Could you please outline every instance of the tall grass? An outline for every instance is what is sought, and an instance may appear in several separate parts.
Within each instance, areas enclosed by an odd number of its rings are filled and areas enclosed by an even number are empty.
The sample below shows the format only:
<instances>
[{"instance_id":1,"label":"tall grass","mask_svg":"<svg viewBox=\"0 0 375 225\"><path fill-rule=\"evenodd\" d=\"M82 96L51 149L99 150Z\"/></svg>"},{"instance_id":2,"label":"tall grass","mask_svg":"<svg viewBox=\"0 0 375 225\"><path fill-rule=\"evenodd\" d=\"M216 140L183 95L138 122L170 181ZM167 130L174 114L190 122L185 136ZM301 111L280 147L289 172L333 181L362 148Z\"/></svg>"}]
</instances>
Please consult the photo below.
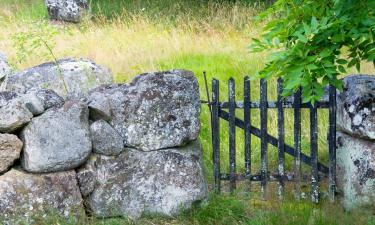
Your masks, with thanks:
<instances>
[{"instance_id":1,"label":"tall grass","mask_svg":"<svg viewBox=\"0 0 375 225\"><path fill-rule=\"evenodd\" d=\"M248 46L252 37L257 37L262 30L262 24L256 24L252 18L266 6L258 1L170 0L157 1L153 0L91 0L94 18L75 25L57 25L69 28L69 32L63 32L56 37L54 52L57 57L87 57L112 69L116 82L126 82L138 74L149 71L156 71L177 68L192 70L196 73L200 86L201 98L206 99L202 72L207 71L209 83L212 78L217 78L221 84L221 100L227 100L227 80L234 76L236 83L236 97L239 101L243 97L242 82L244 75L253 76L267 61L268 53L249 54ZM231 197L214 197L201 209L192 211L174 220L146 220L145 224L157 224L164 223L177 224L182 223L205 224L273 224L281 223L300 224L310 221L311 215L316 215L316 224L343 224L348 224L343 213L343 223L334 220L330 210L320 209L310 204L294 205L275 203L276 207L267 208L265 212L247 200L241 200ZM11 37L15 33L28 30L38 21L49 20L42 0L0 0L0 50L5 51L13 60L16 56ZM210 118L207 106L202 105L201 122L202 126L200 135L204 149L204 158L210 182L212 178ZM319 112L319 157L322 162L327 162L327 145L326 138L328 122L327 112ZM221 133L222 165L223 170L228 169L228 126L223 121ZM24 69L47 61L49 57L36 53L21 63L14 63L18 69ZM303 110L303 119L302 146L304 154L309 154L309 129L308 112ZM237 154L238 170L243 171L244 160L243 131L237 128ZM253 136L252 143L253 172L259 171L260 151L260 140ZM293 119L291 111L286 111L286 143L293 146ZM268 122L269 134L277 135L277 119L275 110L270 110ZM270 169L276 170L277 150L269 145ZM251 96L253 100L259 99L259 80L251 80L252 90ZM269 91L269 99L276 99L276 83L270 80ZM259 111L252 110L252 124L259 127ZM114 219L103 223L99 221L92 224L127 224L127 221ZM365 63L362 67L364 73L375 73L371 65ZM287 156L287 169L292 167L292 158ZM237 116L241 118L241 112L237 111ZM303 167L306 172L309 167Z\"/></svg>"}]
</instances>

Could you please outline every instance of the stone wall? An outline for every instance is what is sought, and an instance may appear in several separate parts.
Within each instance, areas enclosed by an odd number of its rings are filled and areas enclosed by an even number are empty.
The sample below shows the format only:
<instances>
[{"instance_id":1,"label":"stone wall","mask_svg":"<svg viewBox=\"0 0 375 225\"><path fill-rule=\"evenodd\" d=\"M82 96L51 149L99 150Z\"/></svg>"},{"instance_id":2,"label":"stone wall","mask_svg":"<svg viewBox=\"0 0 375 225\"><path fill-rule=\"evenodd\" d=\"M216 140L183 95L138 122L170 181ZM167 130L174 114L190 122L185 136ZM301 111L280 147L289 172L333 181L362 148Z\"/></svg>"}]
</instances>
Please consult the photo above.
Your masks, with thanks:
<instances>
[{"instance_id":1,"label":"stone wall","mask_svg":"<svg viewBox=\"0 0 375 225\"><path fill-rule=\"evenodd\" d=\"M343 92L339 93L337 99L337 180L338 190L343 196L343 204L346 209L352 209L362 206L374 208L375 204L375 109L375 76L363 75L352 75L343 79L344 83Z\"/></svg>"},{"instance_id":2,"label":"stone wall","mask_svg":"<svg viewBox=\"0 0 375 225\"><path fill-rule=\"evenodd\" d=\"M7 90L0 92L0 205L1 219L17 223L13 218L27 220L34 215L42 216L51 211L70 216L87 212L98 217L113 217L118 216L137 218L145 213L158 213L166 215L175 215L195 202L205 199L207 195L207 186L204 175L201 144L198 139L199 129L200 100L198 83L194 74L190 71L180 70L141 74L127 84L113 84L110 70L89 60L64 59L56 63L47 63L22 71L7 75L7 82L2 84Z\"/></svg>"}]
</instances>

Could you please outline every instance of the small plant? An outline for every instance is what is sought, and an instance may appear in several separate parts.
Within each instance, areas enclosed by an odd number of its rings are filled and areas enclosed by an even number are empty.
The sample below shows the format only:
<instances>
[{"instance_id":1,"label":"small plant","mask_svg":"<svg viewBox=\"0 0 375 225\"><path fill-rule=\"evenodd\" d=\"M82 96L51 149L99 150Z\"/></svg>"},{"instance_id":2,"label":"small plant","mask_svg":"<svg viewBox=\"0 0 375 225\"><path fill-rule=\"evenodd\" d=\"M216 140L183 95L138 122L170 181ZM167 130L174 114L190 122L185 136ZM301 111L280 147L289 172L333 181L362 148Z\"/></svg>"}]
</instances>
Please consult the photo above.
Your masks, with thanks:
<instances>
[{"instance_id":1,"label":"small plant","mask_svg":"<svg viewBox=\"0 0 375 225\"><path fill-rule=\"evenodd\" d=\"M324 86L330 84L340 89L342 88L342 82L338 78L338 74L346 74L346 68L355 66L359 72L362 61L369 61L375 63L375 1L371 0L279 0L272 6L258 17L262 20L270 17L272 18L264 28L264 33L260 39L254 39L251 48L253 52L275 49L265 67L259 73L260 77L267 78L273 76L284 78L284 96L289 95L301 87L304 102L315 102L324 94Z\"/></svg>"},{"instance_id":2,"label":"small plant","mask_svg":"<svg viewBox=\"0 0 375 225\"><path fill-rule=\"evenodd\" d=\"M12 36L13 46L16 50L16 63L20 64L25 61L28 57L33 56L37 56L48 59L54 61L61 79L64 85L65 91L68 92L67 86L64 80L62 75L62 71L59 65L57 57L54 53L54 49L56 45L56 41L55 40L57 36L65 31L70 31L65 27L59 27L51 25L46 21L39 21L31 26L27 31L19 32Z\"/></svg>"},{"instance_id":3,"label":"small plant","mask_svg":"<svg viewBox=\"0 0 375 225\"><path fill-rule=\"evenodd\" d=\"M55 41L55 37L61 32L58 28L50 25L45 21L40 21L35 24L31 25L27 31L18 32L12 36L13 45L16 50L16 62L21 63L25 61L29 57L32 55L36 55L53 60L53 61L57 61L56 57L54 54L54 49L56 45Z\"/></svg>"}]
</instances>

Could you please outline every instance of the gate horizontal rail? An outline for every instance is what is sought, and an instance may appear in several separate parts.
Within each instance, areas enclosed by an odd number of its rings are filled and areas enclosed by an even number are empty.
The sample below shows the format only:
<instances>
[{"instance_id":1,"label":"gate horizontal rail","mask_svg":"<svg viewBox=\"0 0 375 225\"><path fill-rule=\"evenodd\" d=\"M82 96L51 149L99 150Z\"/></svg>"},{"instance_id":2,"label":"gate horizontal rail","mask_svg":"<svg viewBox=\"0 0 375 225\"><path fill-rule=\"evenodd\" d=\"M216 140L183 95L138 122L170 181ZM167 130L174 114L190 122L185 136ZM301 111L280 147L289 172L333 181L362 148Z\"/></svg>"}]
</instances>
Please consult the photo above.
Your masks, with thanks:
<instances>
[{"instance_id":1,"label":"gate horizontal rail","mask_svg":"<svg viewBox=\"0 0 375 225\"><path fill-rule=\"evenodd\" d=\"M210 108L211 117L214 181L214 187L216 192L221 192L221 180L229 181L230 191L233 192L236 188L236 182L240 180L246 180L250 182L249 187L249 191L251 188L251 182L260 180L263 197L267 199L267 185L269 181L276 181L279 183L278 194L282 200L285 190L285 181L295 181L294 191L296 194L296 199L299 200L301 195L301 181L311 180L311 197L312 201L317 203L319 199L318 182L328 175L329 181L329 196L331 201L334 201L336 186L336 140L336 89L332 86L329 87L329 91L328 100L316 102L312 105L311 103L302 103L301 98L301 89L294 93L293 98L283 99L282 92L283 83L282 79L278 79L277 92L278 94L277 101L268 101L267 90L267 82L264 78L260 80L260 101L251 101L250 96L251 89L249 78L245 76L243 86L244 92L243 101L235 101L235 81L231 77L228 82L228 101L222 102L219 98L219 82L216 78L212 80L212 103L208 94L208 104ZM329 121L328 146L329 164L327 167L318 161L318 146L317 142L318 138L317 128L318 110L323 108L329 109ZM221 173L220 162L220 119L228 121L229 137L229 173ZM301 152L301 108L310 109L310 156ZM240 174L236 172L236 126L244 130L244 134L245 172ZM259 174L252 174L251 167L251 134L261 139L261 162ZM284 108L289 108L293 109L294 117L294 147L290 146L285 143ZM274 137L267 132L267 125L268 109L277 109L278 115L278 136ZM270 174L268 167L268 143L278 148L278 168L276 174ZM294 156L294 164L293 175L286 175L285 166L285 153ZM259 109L260 113L260 128L251 125L251 109ZM311 176L301 174L301 162L306 164L311 167ZM236 110L243 110L243 119L236 117ZM207 95L208 89L206 83Z\"/></svg>"}]
</instances>

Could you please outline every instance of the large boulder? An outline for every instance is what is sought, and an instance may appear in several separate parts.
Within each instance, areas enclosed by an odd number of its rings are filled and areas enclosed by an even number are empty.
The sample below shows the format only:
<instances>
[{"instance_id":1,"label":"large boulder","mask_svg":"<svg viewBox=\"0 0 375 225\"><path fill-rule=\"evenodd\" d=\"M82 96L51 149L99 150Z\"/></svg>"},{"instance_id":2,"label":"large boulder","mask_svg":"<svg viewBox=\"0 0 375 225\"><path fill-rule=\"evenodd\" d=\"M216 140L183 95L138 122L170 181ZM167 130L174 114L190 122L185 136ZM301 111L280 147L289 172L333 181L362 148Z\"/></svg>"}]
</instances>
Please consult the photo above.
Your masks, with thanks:
<instances>
[{"instance_id":1,"label":"large boulder","mask_svg":"<svg viewBox=\"0 0 375 225\"><path fill-rule=\"evenodd\" d=\"M13 169L0 177L0 219L7 221L11 224L23 224L34 216L44 216L48 213L59 213L64 216L73 216L79 213L84 213L82 197L77 183L75 171L71 171L47 174L32 174L24 172L20 170Z\"/></svg>"},{"instance_id":2,"label":"large boulder","mask_svg":"<svg viewBox=\"0 0 375 225\"><path fill-rule=\"evenodd\" d=\"M143 214L155 213L167 215L174 215L187 208L194 202L204 199L207 195L207 186L205 180L202 159L202 151L199 141L195 141L184 147L145 152L129 148L117 157L113 157L100 155L92 155L88 162L83 167L79 169L77 175L86 206L96 217L112 217L121 216L133 218L137 218Z\"/></svg>"},{"instance_id":3,"label":"large boulder","mask_svg":"<svg viewBox=\"0 0 375 225\"><path fill-rule=\"evenodd\" d=\"M100 154L107 155L118 155L123 151L124 147L124 146L122 138L118 132L111 127L108 123L103 120L99 120L97 121L96 121L90 125L90 131L91 135L93 152Z\"/></svg>"},{"instance_id":4,"label":"large boulder","mask_svg":"<svg viewBox=\"0 0 375 225\"><path fill-rule=\"evenodd\" d=\"M18 159L19 159L23 144L18 138L16 135L10 134L0 134L0 174L6 172L10 166L12 166L14 162Z\"/></svg>"},{"instance_id":5,"label":"large boulder","mask_svg":"<svg viewBox=\"0 0 375 225\"><path fill-rule=\"evenodd\" d=\"M65 59L59 60L57 64L53 62L45 63L40 65L9 76L6 88L7 90L14 91L18 93L24 93L30 90L47 89L53 90L59 95L65 97L69 95L81 96L86 94L90 89L95 88L103 84L108 84L113 82L113 77L109 69L99 65L92 61L87 59L76 60L76 59L67 58Z\"/></svg>"},{"instance_id":6,"label":"large boulder","mask_svg":"<svg viewBox=\"0 0 375 225\"><path fill-rule=\"evenodd\" d=\"M81 21L82 17L88 12L89 6L88 1L86 0L45 0L45 2L48 12L49 15L52 20L57 20L61 21L77 23Z\"/></svg>"},{"instance_id":7,"label":"large boulder","mask_svg":"<svg viewBox=\"0 0 375 225\"><path fill-rule=\"evenodd\" d=\"M337 185L338 191L342 193L343 197L343 204L346 209L352 209L361 206L367 206L374 207L375 203L375 142L369 140L356 138L341 132L337 132Z\"/></svg>"},{"instance_id":8,"label":"large boulder","mask_svg":"<svg viewBox=\"0 0 375 225\"><path fill-rule=\"evenodd\" d=\"M51 172L67 170L75 168L85 162L91 153L91 143L88 118L88 109L87 104L79 101L68 101L60 108L51 108L41 115L32 119L32 120L21 132L21 138L24 142L24 146L21 161L23 167L26 171L33 172Z\"/></svg>"},{"instance_id":9,"label":"large boulder","mask_svg":"<svg viewBox=\"0 0 375 225\"><path fill-rule=\"evenodd\" d=\"M371 139L375 139L375 76L367 75L351 75L343 79L344 85L344 91L338 94L337 109L337 123L338 129L357 137Z\"/></svg>"},{"instance_id":10,"label":"large boulder","mask_svg":"<svg viewBox=\"0 0 375 225\"><path fill-rule=\"evenodd\" d=\"M0 53L0 90L3 90L4 84L6 81L7 76L11 74L12 72L12 70L8 62L8 60L5 54L1 52Z\"/></svg>"},{"instance_id":11,"label":"large boulder","mask_svg":"<svg viewBox=\"0 0 375 225\"><path fill-rule=\"evenodd\" d=\"M96 118L102 115L103 119L108 121L120 134L123 138L125 145L146 151L181 146L198 137L200 126L199 118L200 110L200 99L198 83L196 77L192 72L183 70L172 70L170 71L142 74L138 76L129 84L102 86L90 92L89 97L89 106L91 111L93 111Z\"/></svg>"}]
</instances>

